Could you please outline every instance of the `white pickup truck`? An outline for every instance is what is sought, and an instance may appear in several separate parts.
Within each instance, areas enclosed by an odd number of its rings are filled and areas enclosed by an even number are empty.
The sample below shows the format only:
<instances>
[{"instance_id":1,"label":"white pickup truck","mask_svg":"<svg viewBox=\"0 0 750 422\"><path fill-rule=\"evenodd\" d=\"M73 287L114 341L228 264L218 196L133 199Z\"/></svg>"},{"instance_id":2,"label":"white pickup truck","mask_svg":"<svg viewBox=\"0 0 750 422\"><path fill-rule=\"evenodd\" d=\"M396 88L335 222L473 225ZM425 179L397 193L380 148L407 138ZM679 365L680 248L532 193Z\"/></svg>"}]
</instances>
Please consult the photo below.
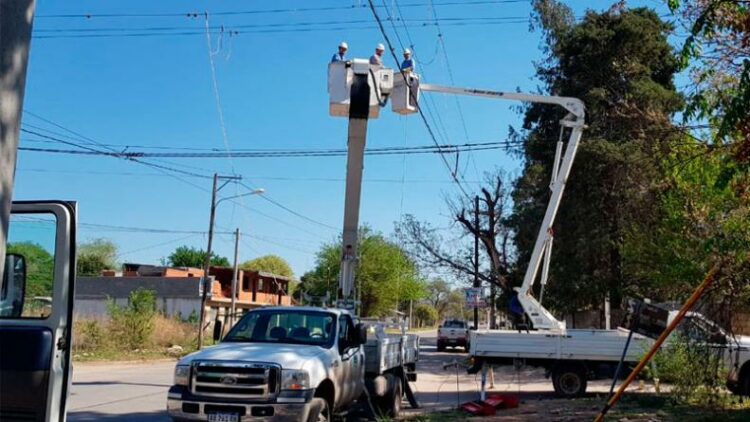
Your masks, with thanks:
<instances>
[{"instance_id":1,"label":"white pickup truck","mask_svg":"<svg viewBox=\"0 0 750 422\"><path fill-rule=\"evenodd\" d=\"M439 351L444 351L449 346L454 348L457 347L461 347L468 352L469 348L469 332L468 325L465 321L452 319L454 320L447 320L438 328L437 349Z\"/></svg>"},{"instance_id":2,"label":"white pickup truck","mask_svg":"<svg viewBox=\"0 0 750 422\"><path fill-rule=\"evenodd\" d=\"M418 356L419 338L415 335L384 334L383 330L360 323L346 310L311 307L270 307L250 311L232 328L219 344L184 357L176 365L173 385L169 390L167 404L168 413L175 420L198 420L218 422L234 422L250 420L293 421L329 421L335 413L349 409L367 392L377 415L398 416L404 392L408 392L408 380L416 380L415 367ZM376 334L368 340L368 331Z\"/></svg>"},{"instance_id":3,"label":"white pickup truck","mask_svg":"<svg viewBox=\"0 0 750 422\"><path fill-rule=\"evenodd\" d=\"M612 330L583 329L517 331L505 330L484 330L472 331L470 354L474 361L474 371L486 364L495 365L516 365L520 364L545 368L552 381L555 392L560 396L567 397L581 396L585 393L588 380L612 376L623 352L629 331L623 328ZM716 324L699 313L689 312L676 330L692 341L724 349L724 363L728 373L727 388L735 394L750 395L750 336L731 336ZM653 343L652 339L634 333L625 358L625 363L630 365L638 361ZM669 322L673 319L677 312L669 312ZM670 347L668 341L663 348Z\"/></svg>"}]
</instances>

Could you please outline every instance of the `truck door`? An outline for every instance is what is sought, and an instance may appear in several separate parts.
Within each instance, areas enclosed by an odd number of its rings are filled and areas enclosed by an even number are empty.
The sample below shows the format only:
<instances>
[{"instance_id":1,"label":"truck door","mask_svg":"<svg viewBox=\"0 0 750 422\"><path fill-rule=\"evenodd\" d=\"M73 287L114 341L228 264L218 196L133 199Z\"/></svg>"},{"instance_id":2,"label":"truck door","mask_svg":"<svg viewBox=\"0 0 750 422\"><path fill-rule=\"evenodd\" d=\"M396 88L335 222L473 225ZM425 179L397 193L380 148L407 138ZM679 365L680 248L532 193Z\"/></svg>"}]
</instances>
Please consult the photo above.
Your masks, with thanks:
<instances>
[{"instance_id":1,"label":"truck door","mask_svg":"<svg viewBox=\"0 0 750 422\"><path fill-rule=\"evenodd\" d=\"M350 403L357 399L362 392L364 375L364 362L362 348L358 345L355 346L355 329L350 315L341 315L339 319L339 336L338 340L339 348L340 361L336 369L337 377L340 381L338 388L341 403Z\"/></svg>"},{"instance_id":2,"label":"truck door","mask_svg":"<svg viewBox=\"0 0 750 422\"><path fill-rule=\"evenodd\" d=\"M8 244L0 294L0 382L0 421L64 421L67 396L71 373L70 369L72 330L72 313L75 267L75 203L51 202L13 202L8 233Z\"/></svg>"}]
</instances>

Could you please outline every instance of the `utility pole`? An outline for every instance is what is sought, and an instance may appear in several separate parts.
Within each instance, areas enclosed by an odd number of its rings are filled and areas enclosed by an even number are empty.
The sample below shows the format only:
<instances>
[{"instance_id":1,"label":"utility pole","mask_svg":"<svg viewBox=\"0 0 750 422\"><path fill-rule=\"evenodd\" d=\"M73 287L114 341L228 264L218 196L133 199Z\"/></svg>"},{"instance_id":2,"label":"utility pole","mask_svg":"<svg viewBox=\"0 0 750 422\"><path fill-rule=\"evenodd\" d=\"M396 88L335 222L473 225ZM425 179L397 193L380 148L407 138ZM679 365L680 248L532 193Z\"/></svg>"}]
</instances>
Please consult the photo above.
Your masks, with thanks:
<instances>
[{"instance_id":1,"label":"utility pole","mask_svg":"<svg viewBox=\"0 0 750 422\"><path fill-rule=\"evenodd\" d=\"M36 0L18 0L4 1L0 2L0 105L0 175L0 257L5 256L15 170L21 117L33 20ZM0 277L3 273L5 260L0 258Z\"/></svg>"},{"instance_id":2,"label":"utility pole","mask_svg":"<svg viewBox=\"0 0 750 422\"><path fill-rule=\"evenodd\" d=\"M474 224L475 228L474 245L474 274L473 287L476 288L482 287L479 280L479 261L478 263L479 255L479 231L480 227L479 218L479 195L475 196ZM478 328L479 314L478 308L474 306L474 329L477 330Z\"/></svg>"},{"instance_id":3,"label":"utility pole","mask_svg":"<svg viewBox=\"0 0 750 422\"><path fill-rule=\"evenodd\" d=\"M202 279L202 289L198 339L198 349L202 349L204 332L206 325L205 321L208 292L211 288L209 273L212 253L212 244L216 207L221 200L217 201L217 194L229 181L241 180L240 176L221 176L215 173L213 179L213 184L208 233L207 248L204 263L204 275ZM218 186L219 179L226 180L221 186ZM236 195L240 197L245 195Z\"/></svg>"},{"instance_id":4,"label":"utility pole","mask_svg":"<svg viewBox=\"0 0 750 422\"><path fill-rule=\"evenodd\" d=\"M230 316L231 326L233 326L235 322L236 318L236 302L238 287L239 279L238 281L239 271L239 250L240 234L240 230L238 227L235 232L234 266L232 283L231 294L231 312Z\"/></svg>"}]
</instances>

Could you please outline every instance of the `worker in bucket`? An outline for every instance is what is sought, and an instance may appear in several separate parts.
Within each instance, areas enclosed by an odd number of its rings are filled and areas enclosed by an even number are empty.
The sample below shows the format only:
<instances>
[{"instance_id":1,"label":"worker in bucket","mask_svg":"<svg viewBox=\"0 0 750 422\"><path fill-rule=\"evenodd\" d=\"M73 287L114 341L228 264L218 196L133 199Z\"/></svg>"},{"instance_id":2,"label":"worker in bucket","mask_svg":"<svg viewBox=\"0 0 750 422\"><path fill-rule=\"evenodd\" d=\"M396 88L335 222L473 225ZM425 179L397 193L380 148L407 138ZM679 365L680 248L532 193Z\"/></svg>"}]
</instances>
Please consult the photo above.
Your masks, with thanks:
<instances>
[{"instance_id":1,"label":"worker in bucket","mask_svg":"<svg viewBox=\"0 0 750 422\"><path fill-rule=\"evenodd\" d=\"M381 67L382 67L383 63L382 62L382 56L384 52L385 48L383 44L379 43L376 47L375 49L375 53L371 56L369 60L369 64L374 66Z\"/></svg>"},{"instance_id":2,"label":"worker in bucket","mask_svg":"<svg viewBox=\"0 0 750 422\"><path fill-rule=\"evenodd\" d=\"M338 52L334 54L331 60L331 63L333 63L341 61L345 61L345 55L348 49L348 44L345 42L341 42L338 47Z\"/></svg>"},{"instance_id":3,"label":"worker in bucket","mask_svg":"<svg viewBox=\"0 0 750 422\"><path fill-rule=\"evenodd\" d=\"M403 55L404 59L402 63L400 68L402 71L409 72L413 72L415 69L415 63L411 56L412 56L411 50L407 48L407 49L404 50Z\"/></svg>"}]
</instances>

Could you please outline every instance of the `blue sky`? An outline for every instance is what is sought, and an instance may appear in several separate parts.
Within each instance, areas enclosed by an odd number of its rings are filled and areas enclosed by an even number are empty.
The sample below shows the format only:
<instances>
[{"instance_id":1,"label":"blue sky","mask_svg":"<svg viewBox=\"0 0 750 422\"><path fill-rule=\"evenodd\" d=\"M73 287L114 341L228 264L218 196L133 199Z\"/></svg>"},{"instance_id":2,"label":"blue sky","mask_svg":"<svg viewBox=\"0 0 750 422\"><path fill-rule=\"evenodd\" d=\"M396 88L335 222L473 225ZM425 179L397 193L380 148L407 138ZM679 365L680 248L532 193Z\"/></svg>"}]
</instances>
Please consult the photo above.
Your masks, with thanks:
<instances>
[{"instance_id":1,"label":"blue sky","mask_svg":"<svg viewBox=\"0 0 750 422\"><path fill-rule=\"evenodd\" d=\"M340 40L349 42L349 57L368 57L378 42L384 42L364 1L317 2L293 1L156 1L38 1L26 90L24 123L65 134L49 121L116 149L159 151L152 147L209 148L225 150L211 75L204 16L102 17L106 14L174 14L209 11L210 26L241 30L236 36L212 34L217 85L230 149L302 148L306 149L345 148L348 121L328 116L325 67ZM197 177L165 174L153 168L120 159L20 151L14 199L65 199L78 201L81 242L102 236L118 243L121 262L156 263L181 244L205 248L204 234L131 232L93 225L155 228L182 231L203 231L207 229L211 180ZM287 259L298 276L312 267L319 244L335 240L342 225L345 157L266 159L166 159L169 163L150 161L200 174L240 174L247 185L264 188L270 198L322 224L311 223L253 195L237 200L243 206L222 202L217 215L217 230L228 231L238 227L247 235L241 245L241 261L265 254L277 254ZM428 0L398 1L403 18L414 22L408 29L424 81L450 85L449 65L456 85L501 90L534 91L533 62L542 58L539 33L530 33L527 23L480 24L463 18L492 17L529 17L530 2L438 6L449 0L435 0L448 60L443 56L436 26L428 24L433 17ZM443 227L450 224L444 198L458 195L445 166L437 155L366 157L360 221L388 235L404 213ZM461 98L466 134L453 97L430 94L433 116L440 116L435 125L441 144L505 140L509 125L519 126L521 118L511 103ZM386 110L369 125L368 147L429 145L431 141L418 116L400 117ZM501 150L461 154L458 164L469 191L475 190L482 173L500 168L517 175L521 162ZM105 28L127 34L155 27L183 27L185 35L78 38L59 37L68 34L92 34L91 28ZM220 13L327 6L354 6L347 10L225 14ZM21 134L21 147L71 148L27 133ZM220 233L215 242L217 253L232 258L233 237ZM609 1L571 1L571 5L579 16L586 8L607 8ZM245 188L230 183L221 193L226 196L247 192ZM382 17L398 12L393 0L377 10ZM631 7L644 4L666 12L661 1L631 2ZM57 18L50 15L91 14L91 18ZM393 44L401 50L392 26L385 23ZM410 44L404 27L396 24L404 44ZM353 21L338 25L307 25L327 21ZM270 28L293 30L285 32L256 32ZM393 66L392 58L386 57L386 66Z\"/></svg>"}]
</instances>

